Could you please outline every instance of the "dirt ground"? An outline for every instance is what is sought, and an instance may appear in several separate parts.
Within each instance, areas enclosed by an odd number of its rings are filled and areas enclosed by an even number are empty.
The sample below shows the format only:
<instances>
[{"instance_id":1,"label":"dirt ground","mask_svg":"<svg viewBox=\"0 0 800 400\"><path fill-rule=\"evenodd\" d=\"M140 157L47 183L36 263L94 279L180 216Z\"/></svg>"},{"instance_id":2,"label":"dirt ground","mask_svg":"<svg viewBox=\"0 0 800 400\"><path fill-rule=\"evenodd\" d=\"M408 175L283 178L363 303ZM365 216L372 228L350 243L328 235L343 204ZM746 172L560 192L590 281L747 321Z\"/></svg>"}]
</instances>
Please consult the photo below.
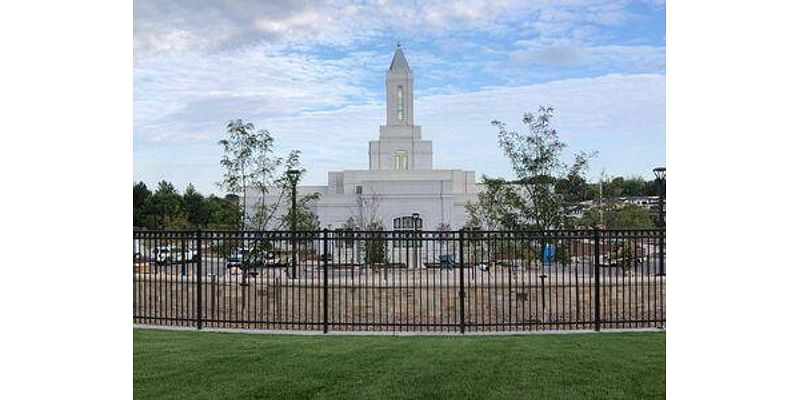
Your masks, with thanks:
<instances>
[{"instance_id":1,"label":"dirt ground","mask_svg":"<svg viewBox=\"0 0 800 400\"><path fill-rule=\"evenodd\" d=\"M202 279L200 284L190 272L185 276L175 273L143 273L134 275L134 323L195 326L198 318L197 291L203 292L199 309L204 326L262 329L323 330L325 293L327 293L328 309L327 319L330 330L437 331L458 331L461 317L460 276L458 270L416 271L341 271L329 274L327 286L320 271L301 271L297 279L288 279L284 270L269 271L247 279L246 286L242 275ZM497 330L502 331L564 329L593 329L595 319L595 283L591 273L574 270L546 271L506 269L492 272L464 271L464 291L463 308L466 330ZM624 274L602 271L599 290L601 328L664 327L666 277L634 273Z\"/></svg>"}]
</instances>

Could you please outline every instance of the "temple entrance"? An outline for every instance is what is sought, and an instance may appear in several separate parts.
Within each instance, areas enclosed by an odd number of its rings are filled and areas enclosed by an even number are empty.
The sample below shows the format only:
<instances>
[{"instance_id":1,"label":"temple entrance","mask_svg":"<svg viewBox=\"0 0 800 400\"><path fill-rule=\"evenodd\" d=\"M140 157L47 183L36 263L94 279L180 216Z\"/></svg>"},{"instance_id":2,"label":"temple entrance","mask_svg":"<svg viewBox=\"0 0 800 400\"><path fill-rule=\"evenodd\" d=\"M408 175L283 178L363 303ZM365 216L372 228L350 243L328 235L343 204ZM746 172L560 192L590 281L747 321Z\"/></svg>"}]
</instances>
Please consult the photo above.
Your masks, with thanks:
<instances>
[{"instance_id":1,"label":"temple entrance","mask_svg":"<svg viewBox=\"0 0 800 400\"><path fill-rule=\"evenodd\" d=\"M422 246L421 234L415 233L421 230L422 226L422 220L418 213L414 213L409 216L396 217L393 221L393 231L397 232L394 236L392 243L392 255L393 261L404 264L410 269L422 268L422 263L420 251Z\"/></svg>"}]
</instances>

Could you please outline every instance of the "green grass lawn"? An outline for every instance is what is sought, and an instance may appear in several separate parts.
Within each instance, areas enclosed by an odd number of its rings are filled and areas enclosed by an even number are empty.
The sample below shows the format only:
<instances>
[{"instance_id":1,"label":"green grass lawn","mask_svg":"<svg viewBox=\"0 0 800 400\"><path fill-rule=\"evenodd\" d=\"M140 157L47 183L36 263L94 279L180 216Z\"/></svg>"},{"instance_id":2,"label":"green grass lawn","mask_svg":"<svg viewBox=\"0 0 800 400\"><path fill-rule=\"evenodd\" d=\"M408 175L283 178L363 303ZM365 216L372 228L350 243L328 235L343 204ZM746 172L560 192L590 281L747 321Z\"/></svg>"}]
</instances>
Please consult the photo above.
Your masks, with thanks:
<instances>
[{"instance_id":1,"label":"green grass lawn","mask_svg":"<svg viewBox=\"0 0 800 400\"><path fill-rule=\"evenodd\" d=\"M665 332L461 337L324 336L303 336L135 330L134 334L134 397L142 399L196 399L217 398L240 399L273 398L413 398L424 399L447 398L513 398L571 399L582 398L665 398Z\"/></svg>"}]
</instances>

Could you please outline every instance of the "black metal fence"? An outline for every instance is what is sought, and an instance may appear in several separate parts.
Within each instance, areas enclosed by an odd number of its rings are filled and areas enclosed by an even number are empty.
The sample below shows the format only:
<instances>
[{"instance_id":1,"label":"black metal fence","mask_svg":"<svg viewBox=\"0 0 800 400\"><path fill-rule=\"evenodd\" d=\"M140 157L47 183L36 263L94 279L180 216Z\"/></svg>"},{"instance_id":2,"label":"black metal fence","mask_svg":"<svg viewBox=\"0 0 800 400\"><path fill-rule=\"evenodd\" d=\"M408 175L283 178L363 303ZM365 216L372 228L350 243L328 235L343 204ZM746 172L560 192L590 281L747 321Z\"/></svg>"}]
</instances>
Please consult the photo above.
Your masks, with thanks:
<instances>
[{"instance_id":1,"label":"black metal fence","mask_svg":"<svg viewBox=\"0 0 800 400\"><path fill-rule=\"evenodd\" d=\"M459 333L485 331L588 330L665 327L665 230L576 230L519 232L481 231L324 231L309 232L257 231L134 231L133 318L136 324L249 329L341 331L439 331Z\"/></svg>"}]
</instances>

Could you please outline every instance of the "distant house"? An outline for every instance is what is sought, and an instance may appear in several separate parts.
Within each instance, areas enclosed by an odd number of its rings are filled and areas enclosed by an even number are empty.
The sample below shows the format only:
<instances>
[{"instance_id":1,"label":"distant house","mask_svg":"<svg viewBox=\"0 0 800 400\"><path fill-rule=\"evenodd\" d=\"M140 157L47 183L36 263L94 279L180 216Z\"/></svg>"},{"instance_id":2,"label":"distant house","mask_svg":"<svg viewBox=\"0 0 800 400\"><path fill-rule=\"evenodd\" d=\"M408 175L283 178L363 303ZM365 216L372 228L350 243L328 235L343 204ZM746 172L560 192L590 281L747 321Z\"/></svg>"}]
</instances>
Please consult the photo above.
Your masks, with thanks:
<instances>
[{"instance_id":1,"label":"distant house","mask_svg":"<svg viewBox=\"0 0 800 400\"><path fill-rule=\"evenodd\" d=\"M605 206L614 204L619 205L626 205L626 204L639 206L645 208L650 211L653 215L657 215L659 211L659 196L625 196L610 199L606 198L599 202L595 200L591 200L583 201L571 206L567 210L567 214L570 218L577 219L583 218L588 211L602 205ZM666 199L664 205L666 211Z\"/></svg>"},{"instance_id":2,"label":"distant house","mask_svg":"<svg viewBox=\"0 0 800 400\"><path fill-rule=\"evenodd\" d=\"M659 196L631 196L627 197L621 197L616 200L624 204L628 204L637 205L648 209L652 213L657 215L659 211ZM664 205L666 210L666 199Z\"/></svg>"},{"instance_id":3,"label":"distant house","mask_svg":"<svg viewBox=\"0 0 800 400\"><path fill-rule=\"evenodd\" d=\"M592 209L595 205L595 201L585 201L578 203L568 207L566 211L569 218L575 219L579 219L583 218L588 211Z\"/></svg>"}]
</instances>

